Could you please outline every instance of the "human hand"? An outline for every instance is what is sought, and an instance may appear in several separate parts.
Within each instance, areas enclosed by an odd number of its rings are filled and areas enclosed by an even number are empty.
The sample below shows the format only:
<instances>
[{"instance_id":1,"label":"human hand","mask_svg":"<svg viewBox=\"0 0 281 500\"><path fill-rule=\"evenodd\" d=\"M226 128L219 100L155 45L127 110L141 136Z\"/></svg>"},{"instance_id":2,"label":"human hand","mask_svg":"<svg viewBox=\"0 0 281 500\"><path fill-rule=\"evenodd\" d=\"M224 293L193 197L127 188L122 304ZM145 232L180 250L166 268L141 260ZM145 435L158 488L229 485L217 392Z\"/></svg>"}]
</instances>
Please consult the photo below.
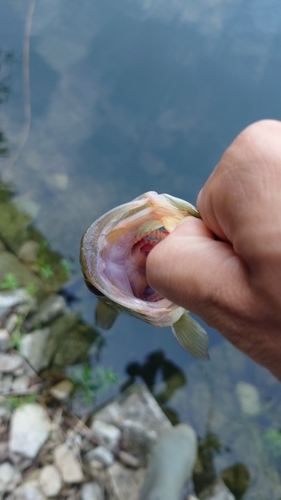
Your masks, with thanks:
<instances>
[{"instance_id":1,"label":"human hand","mask_svg":"<svg viewBox=\"0 0 281 500\"><path fill-rule=\"evenodd\" d=\"M191 217L184 219L174 231L151 251L147 259L146 271L149 284L164 296L201 317L207 324L221 332L227 339L257 362L266 367L281 380L281 121L265 120L251 125L240 133L226 151L199 194L197 204L202 220Z\"/></svg>"}]
</instances>

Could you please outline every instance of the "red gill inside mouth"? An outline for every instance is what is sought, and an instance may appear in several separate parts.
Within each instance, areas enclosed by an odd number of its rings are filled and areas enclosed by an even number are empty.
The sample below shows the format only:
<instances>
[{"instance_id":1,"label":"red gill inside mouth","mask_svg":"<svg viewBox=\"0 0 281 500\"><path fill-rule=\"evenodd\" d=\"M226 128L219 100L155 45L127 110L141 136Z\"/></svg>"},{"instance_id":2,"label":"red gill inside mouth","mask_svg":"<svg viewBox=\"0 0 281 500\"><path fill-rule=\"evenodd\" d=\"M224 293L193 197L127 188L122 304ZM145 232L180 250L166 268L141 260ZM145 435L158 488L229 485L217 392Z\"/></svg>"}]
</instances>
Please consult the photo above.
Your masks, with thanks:
<instances>
[{"instance_id":1,"label":"red gill inside mouth","mask_svg":"<svg viewBox=\"0 0 281 500\"><path fill-rule=\"evenodd\" d=\"M146 278L146 260L148 255L153 248L169 234L167 230L161 228L137 235L131 248L126 260L126 268L128 279L132 289L134 296L147 302L156 302L164 298L149 285Z\"/></svg>"}]
</instances>

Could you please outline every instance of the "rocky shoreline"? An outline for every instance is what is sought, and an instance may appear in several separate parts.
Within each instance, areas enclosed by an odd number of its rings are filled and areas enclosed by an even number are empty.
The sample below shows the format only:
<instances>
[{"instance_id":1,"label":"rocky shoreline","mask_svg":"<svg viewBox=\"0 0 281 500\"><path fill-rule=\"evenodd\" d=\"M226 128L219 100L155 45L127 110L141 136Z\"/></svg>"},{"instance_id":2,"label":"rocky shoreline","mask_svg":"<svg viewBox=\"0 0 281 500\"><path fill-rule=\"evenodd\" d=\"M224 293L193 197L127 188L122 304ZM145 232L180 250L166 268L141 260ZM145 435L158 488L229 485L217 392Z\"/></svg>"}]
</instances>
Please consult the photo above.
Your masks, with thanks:
<instances>
[{"instance_id":1,"label":"rocky shoreline","mask_svg":"<svg viewBox=\"0 0 281 500\"><path fill-rule=\"evenodd\" d=\"M12 348L0 354L0 361L2 380L0 402L0 433L1 437L0 452L0 498L20 500L26 499L43 500L48 498L89 500L156 499L160 496L140 496L148 467L155 448L173 427L144 384L135 385L94 413L80 419L69 412L63 402L68 397L70 386L66 380L46 389L46 382L42 381L25 360ZM186 447L182 438L175 457L170 442L167 450L161 449L160 458L168 456L170 473L171 461L183 467L182 452L186 455L186 461L193 466L197 451L196 436L192 429L195 438L191 445ZM212 493L204 493L198 498L231 500L235 498L220 480L213 485ZM191 465L182 471L183 479L176 487L185 486L179 499L191 500L197 498L193 496L194 488L190 479ZM158 455L154 461L154 468L164 469ZM165 482L160 479L160 486ZM10 390L7 382L9 376Z\"/></svg>"}]
</instances>

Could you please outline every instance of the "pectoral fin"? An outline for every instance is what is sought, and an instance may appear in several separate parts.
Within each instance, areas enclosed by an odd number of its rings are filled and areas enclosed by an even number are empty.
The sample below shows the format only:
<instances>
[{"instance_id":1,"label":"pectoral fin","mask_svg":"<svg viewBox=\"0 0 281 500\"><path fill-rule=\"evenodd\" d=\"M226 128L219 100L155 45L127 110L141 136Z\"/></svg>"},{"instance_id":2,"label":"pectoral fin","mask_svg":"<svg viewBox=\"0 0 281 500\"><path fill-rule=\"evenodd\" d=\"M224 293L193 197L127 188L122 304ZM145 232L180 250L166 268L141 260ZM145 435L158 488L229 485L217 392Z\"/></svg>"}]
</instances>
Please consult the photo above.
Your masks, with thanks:
<instances>
[{"instance_id":1,"label":"pectoral fin","mask_svg":"<svg viewBox=\"0 0 281 500\"><path fill-rule=\"evenodd\" d=\"M193 356L205 360L209 359L208 348L208 338L207 334L197 321L195 321L186 311L177 322L172 325L172 330L175 337L181 346L188 352Z\"/></svg>"},{"instance_id":2,"label":"pectoral fin","mask_svg":"<svg viewBox=\"0 0 281 500\"><path fill-rule=\"evenodd\" d=\"M110 329L116 319L118 312L109 305L104 301L102 300L98 300L98 301L95 312L95 321L97 325L104 329Z\"/></svg>"}]
</instances>

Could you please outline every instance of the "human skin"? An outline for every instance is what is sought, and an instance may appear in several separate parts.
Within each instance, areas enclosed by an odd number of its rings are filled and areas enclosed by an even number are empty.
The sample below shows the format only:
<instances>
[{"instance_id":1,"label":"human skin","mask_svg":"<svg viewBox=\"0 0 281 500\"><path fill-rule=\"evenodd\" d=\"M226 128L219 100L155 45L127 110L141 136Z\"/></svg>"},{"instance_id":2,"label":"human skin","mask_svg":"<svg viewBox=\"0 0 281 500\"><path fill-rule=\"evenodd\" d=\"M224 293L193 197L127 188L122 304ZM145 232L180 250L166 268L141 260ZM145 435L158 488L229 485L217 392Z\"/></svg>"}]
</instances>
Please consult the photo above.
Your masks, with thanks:
<instances>
[{"instance_id":1,"label":"human skin","mask_svg":"<svg viewBox=\"0 0 281 500\"><path fill-rule=\"evenodd\" d=\"M168 299L198 315L210 326L218 330L234 345L258 363L266 367L281 381L281 121L264 120L255 123L243 130L226 150L198 196L197 204L202 220L191 217L184 219L174 231L151 251L147 259L147 278L150 285Z\"/></svg>"}]
</instances>

